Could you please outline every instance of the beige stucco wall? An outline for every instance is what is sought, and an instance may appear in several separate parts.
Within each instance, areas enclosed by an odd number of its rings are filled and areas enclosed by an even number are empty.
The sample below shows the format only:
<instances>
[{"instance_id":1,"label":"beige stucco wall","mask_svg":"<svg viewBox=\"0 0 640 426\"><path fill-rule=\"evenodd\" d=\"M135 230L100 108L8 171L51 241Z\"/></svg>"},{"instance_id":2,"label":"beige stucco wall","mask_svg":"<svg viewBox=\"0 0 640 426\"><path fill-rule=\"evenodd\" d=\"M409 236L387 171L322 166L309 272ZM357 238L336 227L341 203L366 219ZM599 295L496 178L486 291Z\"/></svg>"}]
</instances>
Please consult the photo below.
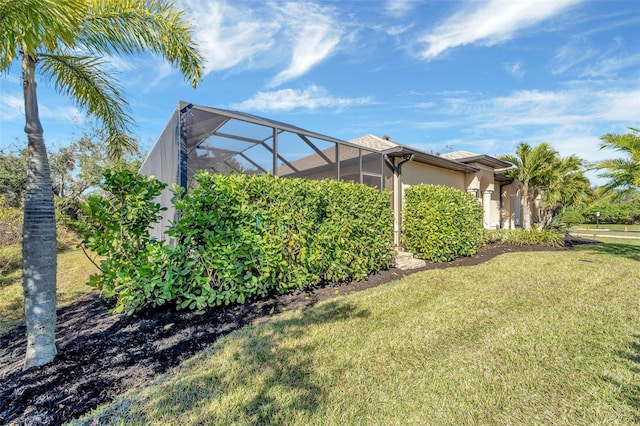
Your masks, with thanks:
<instances>
[{"instance_id":1,"label":"beige stucco wall","mask_svg":"<svg viewBox=\"0 0 640 426\"><path fill-rule=\"evenodd\" d=\"M403 186L410 186L420 184L427 184L451 186L464 191L466 189L465 184L465 173L452 171L429 165L413 161L403 165L402 172Z\"/></svg>"},{"instance_id":2,"label":"beige stucco wall","mask_svg":"<svg viewBox=\"0 0 640 426\"><path fill-rule=\"evenodd\" d=\"M477 172L468 174L466 181L466 185L465 189L469 190L472 189L478 189L481 191L487 190L491 191L495 191L496 189L494 181L494 169L490 167L477 163L473 163L469 165L481 169Z\"/></svg>"}]
</instances>

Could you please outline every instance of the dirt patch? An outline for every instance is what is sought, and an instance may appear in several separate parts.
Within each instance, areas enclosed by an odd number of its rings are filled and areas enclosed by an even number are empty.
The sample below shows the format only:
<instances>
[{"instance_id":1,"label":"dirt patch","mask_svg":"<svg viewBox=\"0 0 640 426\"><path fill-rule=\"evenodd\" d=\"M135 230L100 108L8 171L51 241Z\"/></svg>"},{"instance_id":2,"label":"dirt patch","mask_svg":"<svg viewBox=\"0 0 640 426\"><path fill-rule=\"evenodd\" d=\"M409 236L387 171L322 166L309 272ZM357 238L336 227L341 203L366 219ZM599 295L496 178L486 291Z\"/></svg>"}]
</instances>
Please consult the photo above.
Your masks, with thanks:
<instances>
[{"instance_id":1,"label":"dirt patch","mask_svg":"<svg viewBox=\"0 0 640 426\"><path fill-rule=\"evenodd\" d=\"M118 394L150 382L158 375L179 364L222 336L247 324L267 319L274 313L312 306L320 301L378 286L417 271L478 264L506 252L550 250L544 247L495 244L484 247L477 255L446 263L434 264L409 272L391 269L371 275L367 280L338 285L329 284L311 289L249 302L244 304L209 309L199 315L192 312L168 310L154 310L131 316L115 315L108 312L112 306L95 292L86 294L72 304L58 311L57 338L58 357L48 365L22 372L21 367L26 345L24 325L18 326L0 338L0 424L60 424L80 416L101 404L111 401ZM567 241L568 248L583 241L576 238Z\"/></svg>"}]
</instances>

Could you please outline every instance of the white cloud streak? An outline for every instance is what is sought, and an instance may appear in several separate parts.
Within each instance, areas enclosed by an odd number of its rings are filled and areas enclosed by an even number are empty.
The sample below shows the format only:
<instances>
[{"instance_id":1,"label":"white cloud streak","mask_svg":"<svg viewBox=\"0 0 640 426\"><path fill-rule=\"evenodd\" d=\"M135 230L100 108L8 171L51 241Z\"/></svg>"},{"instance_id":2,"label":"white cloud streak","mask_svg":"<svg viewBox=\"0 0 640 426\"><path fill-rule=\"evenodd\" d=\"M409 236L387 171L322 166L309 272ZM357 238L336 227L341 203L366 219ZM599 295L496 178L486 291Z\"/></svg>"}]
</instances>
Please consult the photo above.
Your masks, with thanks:
<instances>
[{"instance_id":1,"label":"white cloud streak","mask_svg":"<svg viewBox=\"0 0 640 426\"><path fill-rule=\"evenodd\" d=\"M451 48L472 44L478 44L484 46L492 46L512 38L517 32L535 25L565 10L580 0L556 0L550 1L528 0L509 1L501 0L491 0L480 3L472 2L470 7L455 14L418 39L418 42L428 45L420 54L423 59L432 60Z\"/></svg>"},{"instance_id":2,"label":"white cloud streak","mask_svg":"<svg viewBox=\"0 0 640 426\"><path fill-rule=\"evenodd\" d=\"M604 91L594 92L585 90L563 91L556 92L532 90L518 91L507 97L498 97L477 103L465 104L463 100L457 99L450 102L456 114L468 112L473 120L477 120L482 127L495 128L521 126L563 126L607 121L608 122L635 123L640 121L640 89L626 91Z\"/></svg>"},{"instance_id":3,"label":"white cloud streak","mask_svg":"<svg viewBox=\"0 0 640 426\"><path fill-rule=\"evenodd\" d=\"M280 24L265 13L261 16L257 15L248 4L239 3L237 7L222 1L183 0L191 14L192 20L197 29L194 35L206 60L205 74L215 71L228 69L244 63L250 63L255 55L266 52L275 45L275 36L281 28Z\"/></svg>"},{"instance_id":4,"label":"white cloud streak","mask_svg":"<svg viewBox=\"0 0 640 426\"><path fill-rule=\"evenodd\" d=\"M414 6L414 2L410 0L387 0L384 10L386 14L395 18L400 18L407 15L412 10Z\"/></svg>"},{"instance_id":5,"label":"white cloud streak","mask_svg":"<svg viewBox=\"0 0 640 426\"><path fill-rule=\"evenodd\" d=\"M259 92L251 98L239 103L230 106L235 109L261 111L287 111L305 109L332 108L339 109L356 105L365 105L374 103L371 97L347 98L334 97L329 95L326 90L320 87L314 85L302 90L288 89L284 89L268 92Z\"/></svg>"},{"instance_id":6,"label":"white cloud streak","mask_svg":"<svg viewBox=\"0 0 640 426\"><path fill-rule=\"evenodd\" d=\"M0 99L0 116L2 121L12 121L24 118L24 101L22 97L14 96L12 95L4 94Z\"/></svg>"},{"instance_id":7,"label":"white cloud streak","mask_svg":"<svg viewBox=\"0 0 640 426\"><path fill-rule=\"evenodd\" d=\"M281 2L244 2L228 3L224 1L190 0L183 0L197 29L194 35L206 60L205 74L223 70L261 69L285 67L270 80L269 87L276 87L307 73L314 67L329 57L335 52L343 38L343 24L338 22L333 8L312 3L300 2L285 3Z\"/></svg>"},{"instance_id":8,"label":"white cloud streak","mask_svg":"<svg viewBox=\"0 0 640 426\"><path fill-rule=\"evenodd\" d=\"M557 75L562 74L583 63L591 61L597 54L595 50L588 48L580 47L572 45L565 45L556 50L553 60L553 67L552 74Z\"/></svg>"},{"instance_id":9,"label":"white cloud streak","mask_svg":"<svg viewBox=\"0 0 640 426\"><path fill-rule=\"evenodd\" d=\"M518 79L522 79L524 76L525 72L522 67L521 62L519 60L514 63L508 63L504 65L505 70L514 77Z\"/></svg>"},{"instance_id":10,"label":"white cloud streak","mask_svg":"<svg viewBox=\"0 0 640 426\"><path fill-rule=\"evenodd\" d=\"M83 122L83 115L76 107L65 105L61 105L49 107L40 102L38 108L41 119L50 119L58 121L65 121L75 123ZM13 122L24 120L24 99L20 96L8 94L4 94L0 100L0 121Z\"/></svg>"},{"instance_id":11,"label":"white cloud streak","mask_svg":"<svg viewBox=\"0 0 640 426\"><path fill-rule=\"evenodd\" d=\"M517 143L524 141L535 144L545 141L549 142L564 156L575 154L589 161L605 159L608 153L599 151L599 136L608 133L625 132L628 127L640 125L640 87L626 89L606 90L594 90L590 87L580 87L556 91L526 90L516 91L507 96L494 97L485 99L474 93L442 93L438 107L432 109L431 117L434 123L465 122L467 137L459 140L446 140L441 143L466 146L478 152L497 154L513 152ZM422 123L415 122L413 127L420 128L425 127Z\"/></svg>"},{"instance_id":12,"label":"white cloud streak","mask_svg":"<svg viewBox=\"0 0 640 426\"><path fill-rule=\"evenodd\" d=\"M615 76L622 71L632 68L638 68L640 65L640 54L636 53L625 56L619 56L604 58L598 61L591 63L587 66L585 68L581 75L582 77L595 78L601 77L602 78L610 78Z\"/></svg>"},{"instance_id":13,"label":"white cloud streak","mask_svg":"<svg viewBox=\"0 0 640 426\"><path fill-rule=\"evenodd\" d=\"M342 36L341 26L334 20L329 9L306 3L288 3L279 8L283 18L291 25L287 28L293 41L292 45L291 60L288 68L277 74L270 83L270 87L276 87L306 73L312 68L329 57L338 45Z\"/></svg>"}]
</instances>

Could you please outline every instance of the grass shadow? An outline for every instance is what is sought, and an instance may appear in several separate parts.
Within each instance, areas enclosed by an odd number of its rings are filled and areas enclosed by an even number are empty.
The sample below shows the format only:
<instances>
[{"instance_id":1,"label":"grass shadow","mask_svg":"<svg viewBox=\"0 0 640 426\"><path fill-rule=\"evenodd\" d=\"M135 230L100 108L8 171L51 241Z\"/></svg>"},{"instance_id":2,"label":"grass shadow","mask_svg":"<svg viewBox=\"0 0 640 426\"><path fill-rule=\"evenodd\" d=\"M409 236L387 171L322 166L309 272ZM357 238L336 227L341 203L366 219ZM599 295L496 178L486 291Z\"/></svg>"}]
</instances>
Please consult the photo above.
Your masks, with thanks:
<instances>
[{"instance_id":1,"label":"grass shadow","mask_svg":"<svg viewBox=\"0 0 640 426\"><path fill-rule=\"evenodd\" d=\"M214 424L286 424L293 420L281 417L286 414L295 413L303 417L316 411L325 397L326 390L315 372L313 354L321 350L314 339L308 340L303 337L312 324L340 323L355 318L365 318L370 315L368 311L360 309L343 300L332 301L315 308L302 310L300 315L283 319L274 318L269 322L244 329L220 346L216 347L190 365L186 373L170 378L159 386L150 389L148 393L112 405L101 416L120 421L139 423L153 423L159 420L179 421L186 424L197 424L200 420ZM166 413L167 418L160 417L146 418L146 413ZM145 406L145 413L131 412L131 407Z\"/></svg>"},{"instance_id":2,"label":"grass shadow","mask_svg":"<svg viewBox=\"0 0 640 426\"><path fill-rule=\"evenodd\" d=\"M633 411L635 424L640 424L640 383L636 382L632 383L624 383L611 377L605 377L605 380L614 385L619 391L621 400L628 404ZM640 334L636 334L629 344L629 348L625 351L618 351L619 358L626 364L633 374L640 374Z\"/></svg>"},{"instance_id":3,"label":"grass shadow","mask_svg":"<svg viewBox=\"0 0 640 426\"><path fill-rule=\"evenodd\" d=\"M588 250L598 253L602 254L606 254L618 256L626 258L637 261L640 261L640 246L626 244L612 243L602 243L598 244L591 244L587 246L582 246L581 249Z\"/></svg>"}]
</instances>

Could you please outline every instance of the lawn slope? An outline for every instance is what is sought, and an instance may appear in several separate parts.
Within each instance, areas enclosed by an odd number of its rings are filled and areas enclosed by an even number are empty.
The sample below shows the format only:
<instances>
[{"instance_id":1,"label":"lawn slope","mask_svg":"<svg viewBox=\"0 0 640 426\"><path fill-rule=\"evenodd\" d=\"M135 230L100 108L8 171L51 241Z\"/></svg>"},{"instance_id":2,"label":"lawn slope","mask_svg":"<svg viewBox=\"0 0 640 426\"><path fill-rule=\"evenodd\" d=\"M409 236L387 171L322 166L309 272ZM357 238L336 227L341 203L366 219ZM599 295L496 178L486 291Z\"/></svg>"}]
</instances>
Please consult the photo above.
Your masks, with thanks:
<instances>
[{"instance_id":1,"label":"lawn slope","mask_svg":"<svg viewBox=\"0 0 640 426\"><path fill-rule=\"evenodd\" d=\"M558 252L509 253L477 266L420 272L378 288L321 303L313 308L276 315L269 321L235 331L146 388L121 396L113 404L102 407L79 423L122 424L562 424L632 424L640 422L640 247L627 245L623 251L603 245Z\"/></svg>"}]
</instances>

